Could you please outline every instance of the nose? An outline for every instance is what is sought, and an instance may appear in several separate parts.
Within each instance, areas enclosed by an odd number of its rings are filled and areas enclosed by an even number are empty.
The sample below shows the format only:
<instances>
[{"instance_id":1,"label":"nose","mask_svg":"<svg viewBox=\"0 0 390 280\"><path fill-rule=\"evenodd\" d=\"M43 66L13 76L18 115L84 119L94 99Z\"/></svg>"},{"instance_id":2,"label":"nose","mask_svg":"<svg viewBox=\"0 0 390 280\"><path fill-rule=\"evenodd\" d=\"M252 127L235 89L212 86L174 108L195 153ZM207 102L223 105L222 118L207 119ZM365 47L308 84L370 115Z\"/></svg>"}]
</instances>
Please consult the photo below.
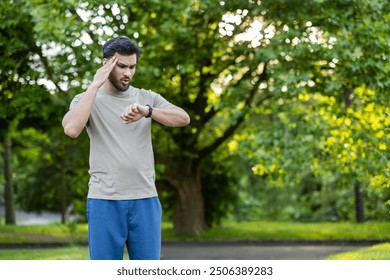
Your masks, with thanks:
<instances>
[{"instance_id":1,"label":"nose","mask_svg":"<svg viewBox=\"0 0 390 280\"><path fill-rule=\"evenodd\" d=\"M131 77L132 75L132 70L130 68L126 68L124 72L124 75L128 77Z\"/></svg>"}]
</instances>

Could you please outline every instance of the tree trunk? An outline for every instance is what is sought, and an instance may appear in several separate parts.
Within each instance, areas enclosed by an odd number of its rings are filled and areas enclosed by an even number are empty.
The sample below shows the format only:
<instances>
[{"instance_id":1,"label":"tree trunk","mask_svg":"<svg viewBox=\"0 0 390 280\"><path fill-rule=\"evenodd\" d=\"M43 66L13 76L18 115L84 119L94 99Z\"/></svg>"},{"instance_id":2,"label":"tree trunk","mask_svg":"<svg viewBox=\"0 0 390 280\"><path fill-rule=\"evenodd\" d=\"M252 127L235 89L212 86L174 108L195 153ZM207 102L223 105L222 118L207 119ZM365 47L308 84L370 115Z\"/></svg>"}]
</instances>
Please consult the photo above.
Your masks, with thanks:
<instances>
[{"instance_id":1,"label":"tree trunk","mask_svg":"<svg viewBox=\"0 0 390 280\"><path fill-rule=\"evenodd\" d=\"M355 196L355 200L356 218L356 222L358 223L362 223L365 221L364 214L364 203L363 194L361 190L361 186L360 182L357 182L354 187Z\"/></svg>"},{"instance_id":2,"label":"tree trunk","mask_svg":"<svg viewBox=\"0 0 390 280\"><path fill-rule=\"evenodd\" d=\"M174 233L185 234L200 234L204 232L206 228L204 204L200 176L200 164L189 159L185 162L180 164L178 168L171 168L167 173L167 178L171 185L175 188L176 194L176 201L174 213Z\"/></svg>"},{"instance_id":3,"label":"tree trunk","mask_svg":"<svg viewBox=\"0 0 390 280\"><path fill-rule=\"evenodd\" d=\"M10 134L6 133L4 141L4 168L5 188L5 192L4 196L5 200L5 224L16 224L15 214L14 195L14 190L12 180L12 170L11 166L12 152L12 140Z\"/></svg>"},{"instance_id":4,"label":"tree trunk","mask_svg":"<svg viewBox=\"0 0 390 280\"><path fill-rule=\"evenodd\" d=\"M66 186L65 169L62 163L61 170L61 177L62 179L60 185L60 191L61 211L61 223L64 224L67 222L67 190Z\"/></svg>"},{"instance_id":5,"label":"tree trunk","mask_svg":"<svg viewBox=\"0 0 390 280\"><path fill-rule=\"evenodd\" d=\"M361 186L360 182L356 182L354 187L355 199L355 206L356 222L359 223L363 223L365 219L364 216L364 203L363 194L361 191ZM351 106L352 102L352 91L350 88L346 88L344 92L344 101L347 108Z\"/></svg>"}]
</instances>

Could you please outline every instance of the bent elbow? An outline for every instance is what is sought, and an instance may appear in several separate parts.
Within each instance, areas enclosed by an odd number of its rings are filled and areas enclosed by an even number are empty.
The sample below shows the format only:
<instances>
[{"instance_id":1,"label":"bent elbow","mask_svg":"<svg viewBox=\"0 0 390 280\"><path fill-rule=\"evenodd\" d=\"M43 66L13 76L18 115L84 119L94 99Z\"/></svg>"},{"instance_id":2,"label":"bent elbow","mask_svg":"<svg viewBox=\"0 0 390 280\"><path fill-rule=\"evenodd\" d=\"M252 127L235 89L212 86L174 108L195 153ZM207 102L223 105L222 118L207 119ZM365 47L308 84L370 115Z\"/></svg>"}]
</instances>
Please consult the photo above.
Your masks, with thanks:
<instances>
[{"instance_id":1,"label":"bent elbow","mask_svg":"<svg viewBox=\"0 0 390 280\"><path fill-rule=\"evenodd\" d=\"M186 126L190 124L191 120L190 121L190 117L187 113L187 115L183 120L183 126Z\"/></svg>"},{"instance_id":2,"label":"bent elbow","mask_svg":"<svg viewBox=\"0 0 390 280\"><path fill-rule=\"evenodd\" d=\"M64 127L64 133L71 138L77 138L80 134L80 132L74 129L68 127Z\"/></svg>"},{"instance_id":3,"label":"bent elbow","mask_svg":"<svg viewBox=\"0 0 390 280\"><path fill-rule=\"evenodd\" d=\"M182 127L186 126L190 124L190 118L188 114L184 115L183 115L176 119L175 123L172 124L172 126L177 127Z\"/></svg>"}]
</instances>

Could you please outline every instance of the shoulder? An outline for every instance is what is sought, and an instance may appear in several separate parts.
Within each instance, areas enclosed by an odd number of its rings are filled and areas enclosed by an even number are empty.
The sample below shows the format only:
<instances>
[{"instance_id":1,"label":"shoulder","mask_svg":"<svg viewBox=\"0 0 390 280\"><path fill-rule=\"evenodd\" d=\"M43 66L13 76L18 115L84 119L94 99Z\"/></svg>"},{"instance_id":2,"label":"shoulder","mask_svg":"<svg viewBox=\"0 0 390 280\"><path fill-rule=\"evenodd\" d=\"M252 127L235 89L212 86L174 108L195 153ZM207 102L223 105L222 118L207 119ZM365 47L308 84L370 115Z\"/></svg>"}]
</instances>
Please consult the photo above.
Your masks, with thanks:
<instances>
[{"instance_id":1,"label":"shoulder","mask_svg":"<svg viewBox=\"0 0 390 280\"><path fill-rule=\"evenodd\" d=\"M132 87L130 95L138 96L138 98L146 102L152 102L160 97L161 96L157 93L149 89L139 88Z\"/></svg>"},{"instance_id":2,"label":"shoulder","mask_svg":"<svg viewBox=\"0 0 390 280\"><path fill-rule=\"evenodd\" d=\"M142 88L140 88L132 87L131 90L134 93L139 94L145 96L149 96L151 97L159 95L153 91L149 89L149 90Z\"/></svg>"},{"instance_id":3,"label":"shoulder","mask_svg":"<svg viewBox=\"0 0 390 280\"><path fill-rule=\"evenodd\" d=\"M163 97L159 94L149 89L149 90L142 88L138 88L132 87L131 89L135 94L139 96L140 103L143 104L149 104L153 106L153 107L164 108L171 104L170 103L169 101L168 101Z\"/></svg>"},{"instance_id":4,"label":"shoulder","mask_svg":"<svg viewBox=\"0 0 390 280\"><path fill-rule=\"evenodd\" d=\"M73 98L70 104L70 108L71 108L79 102L79 101L85 93L85 92L77 94L73 97Z\"/></svg>"},{"instance_id":5,"label":"shoulder","mask_svg":"<svg viewBox=\"0 0 390 280\"><path fill-rule=\"evenodd\" d=\"M84 94L85 96L85 92L81 92L83 93L76 94L73 98L74 99L80 99Z\"/></svg>"}]
</instances>

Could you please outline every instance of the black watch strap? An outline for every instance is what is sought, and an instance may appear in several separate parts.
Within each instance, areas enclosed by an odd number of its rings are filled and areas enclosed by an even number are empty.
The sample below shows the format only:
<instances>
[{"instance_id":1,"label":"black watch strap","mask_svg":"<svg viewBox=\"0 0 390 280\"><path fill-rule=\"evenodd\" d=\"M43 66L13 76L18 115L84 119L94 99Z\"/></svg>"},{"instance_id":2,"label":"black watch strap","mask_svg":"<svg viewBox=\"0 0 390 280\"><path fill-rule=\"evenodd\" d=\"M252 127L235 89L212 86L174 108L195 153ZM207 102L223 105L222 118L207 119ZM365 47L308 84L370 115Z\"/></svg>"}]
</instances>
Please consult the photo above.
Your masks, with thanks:
<instances>
[{"instance_id":1,"label":"black watch strap","mask_svg":"<svg viewBox=\"0 0 390 280\"><path fill-rule=\"evenodd\" d=\"M147 115L144 117L149 118L150 118L152 114L153 110L153 108L148 104L144 105L147 107L148 107L149 110Z\"/></svg>"}]
</instances>

